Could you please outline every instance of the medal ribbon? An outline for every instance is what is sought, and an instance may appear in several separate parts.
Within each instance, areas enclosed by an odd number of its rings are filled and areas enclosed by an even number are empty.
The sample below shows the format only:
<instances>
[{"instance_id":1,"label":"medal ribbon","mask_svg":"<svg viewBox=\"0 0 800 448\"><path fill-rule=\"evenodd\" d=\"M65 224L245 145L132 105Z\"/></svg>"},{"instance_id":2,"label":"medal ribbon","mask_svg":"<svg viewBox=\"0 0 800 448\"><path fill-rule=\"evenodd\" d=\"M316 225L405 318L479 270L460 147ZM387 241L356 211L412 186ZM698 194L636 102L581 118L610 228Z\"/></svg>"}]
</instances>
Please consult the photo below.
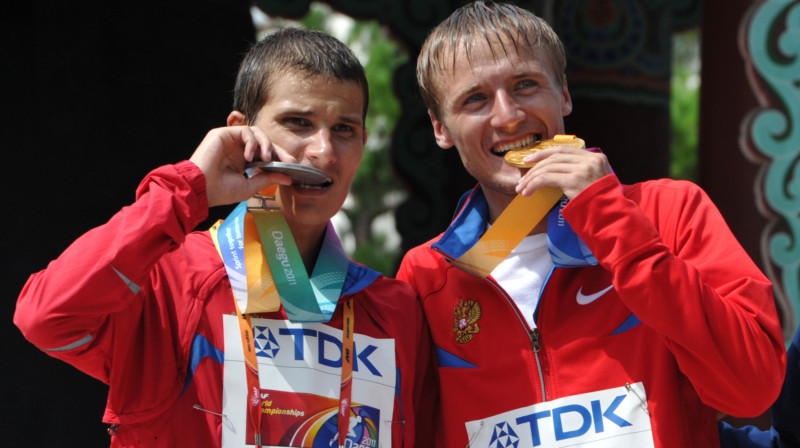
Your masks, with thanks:
<instances>
[{"instance_id":1,"label":"medal ribbon","mask_svg":"<svg viewBox=\"0 0 800 448\"><path fill-rule=\"evenodd\" d=\"M486 278L502 260L506 258L511 252L534 228L545 216L549 215L547 231L549 252L556 266L569 267L596 265L598 262L586 245L574 232L561 215L561 211L568 202L565 196L559 207L554 207L564 195L559 189L547 187L537 190L529 197L517 195L480 239L460 256L447 259L459 268L479 278ZM601 152L599 148L585 148L591 152Z\"/></svg>"},{"instance_id":2,"label":"medal ribbon","mask_svg":"<svg viewBox=\"0 0 800 448\"><path fill-rule=\"evenodd\" d=\"M307 273L289 227L280 210L271 203L272 197L257 196L249 202L241 202L224 221L215 225L214 237L228 274L236 301L243 314L277 311L282 303L290 322L326 322L330 320L339 298L346 276L349 262L330 221L327 226L322 247L310 278Z\"/></svg>"},{"instance_id":3,"label":"medal ribbon","mask_svg":"<svg viewBox=\"0 0 800 448\"><path fill-rule=\"evenodd\" d=\"M258 195L253 199L240 203L225 220L214 224L210 230L211 237L224 263L231 285L238 317L245 361L248 392L248 419L253 428L256 446L261 447L261 432L262 405L258 366L250 314L277 311L282 303L290 322L328 322L332 316L343 287L349 262L332 225L328 223L322 246L310 280L289 228L279 208L266 202L273 200L276 187L264 190L265 197ZM351 300L347 300L343 320L342 379L340 395L340 411L344 418L339 418L340 445L343 446L348 431L352 387L353 345L353 328L354 318Z\"/></svg>"},{"instance_id":4,"label":"medal ribbon","mask_svg":"<svg viewBox=\"0 0 800 448\"><path fill-rule=\"evenodd\" d=\"M466 272L480 278L486 278L499 263L508 256L513 249L519 244L548 213L564 194L557 188L546 187L538 189L530 196L517 195L480 239L475 244L459 257L450 262Z\"/></svg>"},{"instance_id":5,"label":"medal ribbon","mask_svg":"<svg viewBox=\"0 0 800 448\"><path fill-rule=\"evenodd\" d=\"M245 314L260 312L276 311L281 304L271 276L260 261L264 258L261 254L261 244L258 238L252 218L246 212L246 203L242 202L237 206L225 221L217 222L209 231L225 266L237 306ZM261 309L257 310L255 305L260 305ZM245 269L248 265L252 269Z\"/></svg>"},{"instance_id":6,"label":"medal ribbon","mask_svg":"<svg viewBox=\"0 0 800 448\"><path fill-rule=\"evenodd\" d=\"M338 238L330 222L327 227L323 245L321 249L311 277L309 278L290 230L280 210L251 209L250 213L254 218L272 276L289 320L295 322L325 322L329 321L336 307L347 272L348 259L340 244L333 244L334 240L338 243Z\"/></svg>"},{"instance_id":7,"label":"medal ribbon","mask_svg":"<svg viewBox=\"0 0 800 448\"><path fill-rule=\"evenodd\" d=\"M254 337L250 315L244 314L241 309L238 300L234 300L239 324L245 362L247 389L247 410L248 422L252 426L256 447L261 447L261 432L262 406L260 384L257 359L255 350ZM224 260L226 252L222 251L219 242L220 221L210 228L210 232L216 248ZM227 261L226 266L235 298L238 289L234 286L234 278L241 280L237 264L231 265L230 270ZM236 271L237 277L231 277L231 270ZM234 261L233 255L229 253L229 259Z\"/></svg>"}]
</instances>

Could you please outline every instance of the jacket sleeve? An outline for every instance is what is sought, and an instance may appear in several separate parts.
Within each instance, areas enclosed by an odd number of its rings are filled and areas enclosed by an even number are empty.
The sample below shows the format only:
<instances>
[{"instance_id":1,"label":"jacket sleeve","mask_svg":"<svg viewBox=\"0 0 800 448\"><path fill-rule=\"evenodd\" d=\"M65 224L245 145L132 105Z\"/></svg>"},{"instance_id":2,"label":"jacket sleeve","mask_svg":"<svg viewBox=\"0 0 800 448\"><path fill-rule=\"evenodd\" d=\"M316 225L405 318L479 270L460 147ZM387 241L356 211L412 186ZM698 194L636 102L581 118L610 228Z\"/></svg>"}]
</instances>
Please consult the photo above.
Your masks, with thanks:
<instances>
[{"instance_id":1,"label":"jacket sleeve","mask_svg":"<svg viewBox=\"0 0 800 448\"><path fill-rule=\"evenodd\" d=\"M615 176L608 175L577 195L563 210L563 215L575 231L584 241L603 267L612 273L614 286L620 298L640 320L660 334L677 361L678 366L691 382L703 402L721 412L740 417L759 415L771 405L779 393L785 369L785 349L770 282L758 269L732 234L719 212L702 190L687 181L657 181L622 187Z\"/></svg>"},{"instance_id":2,"label":"jacket sleeve","mask_svg":"<svg viewBox=\"0 0 800 448\"><path fill-rule=\"evenodd\" d=\"M131 363L145 354L165 361L179 351L168 347L160 348L169 337L170 305L153 305L154 298L160 294L155 290L162 286L154 268L161 258L182 243L188 233L208 215L204 178L201 171L189 161L178 164L162 167L150 173L138 187L136 203L122 209L105 224L86 233L72 244L44 270L32 275L24 286L16 306L14 321L28 340L48 354L72 364L81 370L107 383L112 383L112 364Z\"/></svg>"},{"instance_id":3,"label":"jacket sleeve","mask_svg":"<svg viewBox=\"0 0 800 448\"><path fill-rule=\"evenodd\" d=\"M400 266L396 275L396 279L409 283L416 292L418 289L414 279L413 273L414 271L409 260L409 256L408 253L402 258Z\"/></svg>"},{"instance_id":4,"label":"jacket sleeve","mask_svg":"<svg viewBox=\"0 0 800 448\"><path fill-rule=\"evenodd\" d=\"M737 428L733 427L725 421L719 421L718 427L720 438L720 448L780 448L778 435L774 429L762 430L754 426L748 426Z\"/></svg>"},{"instance_id":5,"label":"jacket sleeve","mask_svg":"<svg viewBox=\"0 0 800 448\"><path fill-rule=\"evenodd\" d=\"M793 340L787 351L787 361L786 376L779 397L771 408L772 414L773 430L779 434L782 447L800 447L800 392L800 327L795 333Z\"/></svg>"},{"instance_id":6,"label":"jacket sleeve","mask_svg":"<svg viewBox=\"0 0 800 448\"><path fill-rule=\"evenodd\" d=\"M761 430L753 426L748 426L737 428L723 421L719 421L720 444L721 448L800 448L800 410L797 405L800 401L800 350L800 330L798 330L787 352L787 367L785 380L779 397L771 408L773 426L767 430Z\"/></svg>"},{"instance_id":7,"label":"jacket sleeve","mask_svg":"<svg viewBox=\"0 0 800 448\"><path fill-rule=\"evenodd\" d=\"M433 447L435 442L436 418L438 414L438 381L432 339L421 306L417 313L416 326L414 334L417 342L417 357L414 373L415 377L414 398L416 417L414 447L418 448Z\"/></svg>"}]
</instances>

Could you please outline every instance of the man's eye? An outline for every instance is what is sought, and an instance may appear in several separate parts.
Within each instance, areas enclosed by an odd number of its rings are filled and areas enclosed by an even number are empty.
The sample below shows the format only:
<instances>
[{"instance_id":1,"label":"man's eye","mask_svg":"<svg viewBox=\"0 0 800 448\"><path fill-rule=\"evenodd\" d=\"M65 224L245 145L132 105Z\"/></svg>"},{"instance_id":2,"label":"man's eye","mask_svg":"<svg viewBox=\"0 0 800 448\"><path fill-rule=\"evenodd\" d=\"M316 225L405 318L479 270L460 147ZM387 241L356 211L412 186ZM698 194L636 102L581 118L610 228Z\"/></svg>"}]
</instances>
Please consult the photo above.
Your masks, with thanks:
<instances>
[{"instance_id":1,"label":"man's eye","mask_svg":"<svg viewBox=\"0 0 800 448\"><path fill-rule=\"evenodd\" d=\"M334 130L338 132L343 132L352 131L353 129L351 126L342 124L340 124L334 126Z\"/></svg>"},{"instance_id":2,"label":"man's eye","mask_svg":"<svg viewBox=\"0 0 800 448\"><path fill-rule=\"evenodd\" d=\"M288 125L300 127L306 127L310 125L310 121L306 119L301 117L287 117L284 119L284 123Z\"/></svg>"},{"instance_id":3,"label":"man's eye","mask_svg":"<svg viewBox=\"0 0 800 448\"><path fill-rule=\"evenodd\" d=\"M517 88L520 89L526 89L534 87L537 85L535 81L531 80L522 80L517 84Z\"/></svg>"},{"instance_id":4,"label":"man's eye","mask_svg":"<svg viewBox=\"0 0 800 448\"><path fill-rule=\"evenodd\" d=\"M465 99L464 104L468 104L480 101L484 99L485 98L483 94L474 94L472 95L471 95Z\"/></svg>"}]
</instances>

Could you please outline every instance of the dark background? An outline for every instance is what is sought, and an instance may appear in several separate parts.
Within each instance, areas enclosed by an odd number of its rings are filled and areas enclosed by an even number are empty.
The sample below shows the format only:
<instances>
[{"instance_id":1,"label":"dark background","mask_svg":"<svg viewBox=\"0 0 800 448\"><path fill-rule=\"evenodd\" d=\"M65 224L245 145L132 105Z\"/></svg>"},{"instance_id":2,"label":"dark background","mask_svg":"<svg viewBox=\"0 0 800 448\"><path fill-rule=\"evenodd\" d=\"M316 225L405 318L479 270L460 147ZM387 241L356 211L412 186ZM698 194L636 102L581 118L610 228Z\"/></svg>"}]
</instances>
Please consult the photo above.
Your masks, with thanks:
<instances>
[{"instance_id":1,"label":"dark background","mask_svg":"<svg viewBox=\"0 0 800 448\"><path fill-rule=\"evenodd\" d=\"M139 0L130 2L2 2L0 73L3 81L0 126L3 161L2 190L2 289L5 305L0 307L4 357L0 423L0 445L11 447L57 446L86 447L108 446L106 427L101 421L108 387L60 361L54 360L24 340L12 322L14 303L29 274L42 269L82 233L108 220L119 208L132 202L138 182L154 167L188 158L210 128L222 126L231 107L231 94L240 58L255 37L248 2L200 0L189 2Z\"/></svg>"}]
</instances>

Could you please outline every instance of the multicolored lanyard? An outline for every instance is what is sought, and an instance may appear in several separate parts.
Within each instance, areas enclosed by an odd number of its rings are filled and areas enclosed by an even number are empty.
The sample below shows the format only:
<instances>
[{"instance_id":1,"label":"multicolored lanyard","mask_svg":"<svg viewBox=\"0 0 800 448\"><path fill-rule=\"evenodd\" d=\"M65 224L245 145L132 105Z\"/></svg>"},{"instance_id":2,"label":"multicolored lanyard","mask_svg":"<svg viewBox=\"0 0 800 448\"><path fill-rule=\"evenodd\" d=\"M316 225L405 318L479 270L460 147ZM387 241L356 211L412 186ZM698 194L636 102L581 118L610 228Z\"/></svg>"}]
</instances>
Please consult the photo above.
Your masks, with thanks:
<instances>
[{"instance_id":1,"label":"multicolored lanyard","mask_svg":"<svg viewBox=\"0 0 800 448\"><path fill-rule=\"evenodd\" d=\"M323 242L311 279L309 279L291 232L279 208L269 204L274 198L275 189L271 188L247 202L241 202L227 218L211 227L210 234L226 268L234 296L246 364L246 375L248 391L248 420L254 429L255 445L261 447L261 433L262 403L257 359L250 314L277 311L282 303L290 322L328 322L334 311L343 286L349 261L330 222ZM342 373L338 426L342 445L349 429L349 418L352 387L353 316L351 300L347 300L344 307L343 326Z\"/></svg>"},{"instance_id":2,"label":"multicolored lanyard","mask_svg":"<svg viewBox=\"0 0 800 448\"><path fill-rule=\"evenodd\" d=\"M344 448L349 429L349 425L351 408L352 386L353 377L352 376L354 350L354 339L353 335L354 319L354 312L352 306L352 299L349 299L343 303L343 329L342 352L342 366L340 392L339 408L337 421L339 438L338 443L340 448Z\"/></svg>"}]
</instances>

